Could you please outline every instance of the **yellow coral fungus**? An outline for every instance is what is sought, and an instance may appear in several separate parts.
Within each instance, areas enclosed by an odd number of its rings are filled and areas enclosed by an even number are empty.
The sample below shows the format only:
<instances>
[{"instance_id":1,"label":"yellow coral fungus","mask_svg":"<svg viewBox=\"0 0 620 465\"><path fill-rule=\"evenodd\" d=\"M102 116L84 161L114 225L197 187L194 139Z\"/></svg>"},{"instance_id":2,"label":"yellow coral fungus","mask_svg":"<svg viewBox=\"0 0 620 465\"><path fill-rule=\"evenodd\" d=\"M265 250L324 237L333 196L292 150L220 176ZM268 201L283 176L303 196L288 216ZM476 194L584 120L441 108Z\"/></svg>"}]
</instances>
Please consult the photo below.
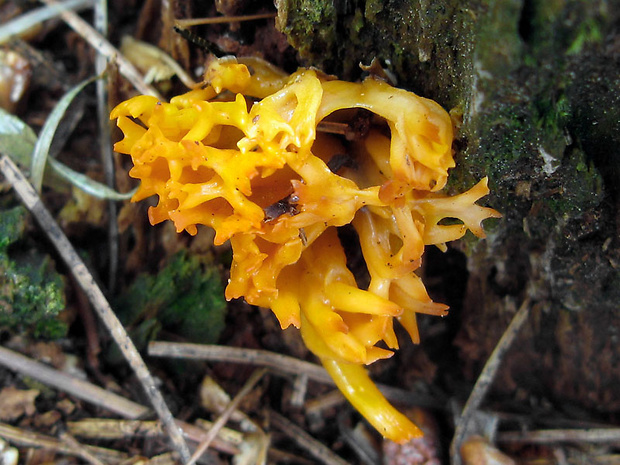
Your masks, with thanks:
<instances>
[{"instance_id":1,"label":"yellow coral fungus","mask_svg":"<svg viewBox=\"0 0 620 465\"><path fill-rule=\"evenodd\" d=\"M157 194L159 203L148 211L152 224L171 219L178 230L195 234L198 223L214 228L216 245L231 240L233 260L226 298L244 297L248 303L271 308L284 329L290 325L298 327L308 348L318 356L344 395L384 436L400 443L420 434L419 429L385 400L362 366L391 356L398 345L392 323L397 318L416 344L419 340L415 313L445 315L447 306L432 302L416 270L420 267L425 245L444 247L446 242L460 238L468 230L483 238L482 221L499 213L474 203L489 192L485 178L465 193L451 197L438 193L446 184L449 169L454 166L451 147L453 137L450 117L438 104L370 77L359 84L334 80L304 68L289 76L258 59L225 59L213 61L205 75L210 84L162 103L150 96L135 97L117 106L111 114L126 136L115 146L117 151L131 155L134 165L129 174L142 181L134 201ZM359 289L336 231L338 227L351 224L356 231L371 281L367 289ZM368 128L349 141L318 132L317 127L326 117L347 124L361 108L373 115ZM346 160L342 165L332 162L340 157Z\"/></svg>"}]
</instances>

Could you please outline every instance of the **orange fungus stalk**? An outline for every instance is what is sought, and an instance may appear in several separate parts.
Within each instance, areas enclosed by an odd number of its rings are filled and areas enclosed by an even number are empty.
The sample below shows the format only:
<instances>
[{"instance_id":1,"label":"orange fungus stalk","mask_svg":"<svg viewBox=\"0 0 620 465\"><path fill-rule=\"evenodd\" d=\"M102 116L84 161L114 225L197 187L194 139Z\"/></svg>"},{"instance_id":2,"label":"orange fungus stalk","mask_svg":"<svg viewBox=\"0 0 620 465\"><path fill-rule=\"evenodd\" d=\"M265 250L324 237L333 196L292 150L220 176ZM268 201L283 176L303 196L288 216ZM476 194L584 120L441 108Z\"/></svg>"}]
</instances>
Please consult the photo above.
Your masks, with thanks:
<instances>
[{"instance_id":1,"label":"orange fungus stalk","mask_svg":"<svg viewBox=\"0 0 620 465\"><path fill-rule=\"evenodd\" d=\"M259 59L223 59L214 61L206 71L207 86L175 97L168 104L149 96L137 96L116 106L111 115L126 136L114 148L131 156L134 165L129 174L142 181L133 201L156 195L159 203L148 211L152 224L171 219L177 230L195 234L199 223L214 228L216 245L231 240L233 260L226 298L244 297L250 304L271 308L284 329L292 324L299 329L308 348L317 355L344 395L382 435L399 443L421 434L418 428L389 404L370 379L364 365L392 356L398 344L392 323L397 319L415 343L419 342L416 314L446 315L447 306L431 301L417 272L426 245L445 247L445 243L462 237L468 230L483 238L482 221L500 214L474 203L489 193L486 177L465 193L451 197L441 193L454 162L452 154L453 126L448 114L436 103L371 77L358 84L336 80L309 69L302 69L289 76ZM336 228L350 224L356 231L369 276L368 287L360 289L346 259ZM321 130L320 126L344 128L340 137Z\"/></svg>"}]
</instances>

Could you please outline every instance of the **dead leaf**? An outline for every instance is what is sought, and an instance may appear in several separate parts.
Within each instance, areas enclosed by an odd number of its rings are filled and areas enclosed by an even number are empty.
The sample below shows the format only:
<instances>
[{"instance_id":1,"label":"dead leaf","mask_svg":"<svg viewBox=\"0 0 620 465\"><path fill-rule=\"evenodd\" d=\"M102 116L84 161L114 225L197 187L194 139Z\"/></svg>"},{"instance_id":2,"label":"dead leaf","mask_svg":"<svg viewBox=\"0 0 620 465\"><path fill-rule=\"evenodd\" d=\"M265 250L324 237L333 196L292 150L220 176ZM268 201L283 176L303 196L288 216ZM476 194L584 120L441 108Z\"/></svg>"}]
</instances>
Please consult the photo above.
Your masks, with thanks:
<instances>
[{"instance_id":1,"label":"dead leaf","mask_svg":"<svg viewBox=\"0 0 620 465\"><path fill-rule=\"evenodd\" d=\"M8 386L0 391L0 421L12 421L24 415L30 416L36 412L34 401L41 392L33 389L29 390L21 390L12 386Z\"/></svg>"},{"instance_id":2,"label":"dead leaf","mask_svg":"<svg viewBox=\"0 0 620 465\"><path fill-rule=\"evenodd\" d=\"M461 456L464 465L516 465L515 461L500 451L492 445L485 439L479 436L472 436L466 440L461 447Z\"/></svg>"},{"instance_id":3,"label":"dead leaf","mask_svg":"<svg viewBox=\"0 0 620 465\"><path fill-rule=\"evenodd\" d=\"M35 359L43 363L53 366L54 368L61 369L65 365L66 357L60 345L55 342L38 342L31 345L27 349L30 356Z\"/></svg>"},{"instance_id":4,"label":"dead leaf","mask_svg":"<svg viewBox=\"0 0 620 465\"><path fill-rule=\"evenodd\" d=\"M70 415L71 414L75 411L76 407L75 403L70 400L66 398L56 403L56 408L66 415Z\"/></svg>"},{"instance_id":5,"label":"dead leaf","mask_svg":"<svg viewBox=\"0 0 620 465\"><path fill-rule=\"evenodd\" d=\"M51 410L40 415L37 415L34 419L34 425L39 429L44 429L49 430L54 425L62 420L62 416L60 412L55 410Z\"/></svg>"},{"instance_id":6,"label":"dead leaf","mask_svg":"<svg viewBox=\"0 0 620 465\"><path fill-rule=\"evenodd\" d=\"M233 465L264 465L266 462L270 439L269 436L261 432L246 434L244 440L239 447L240 453L235 455L233 459Z\"/></svg>"},{"instance_id":7,"label":"dead leaf","mask_svg":"<svg viewBox=\"0 0 620 465\"><path fill-rule=\"evenodd\" d=\"M203 380L200 389L200 398L202 407L211 412L219 413L223 411L231 400L230 396L217 384L214 379L207 375Z\"/></svg>"}]
</instances>

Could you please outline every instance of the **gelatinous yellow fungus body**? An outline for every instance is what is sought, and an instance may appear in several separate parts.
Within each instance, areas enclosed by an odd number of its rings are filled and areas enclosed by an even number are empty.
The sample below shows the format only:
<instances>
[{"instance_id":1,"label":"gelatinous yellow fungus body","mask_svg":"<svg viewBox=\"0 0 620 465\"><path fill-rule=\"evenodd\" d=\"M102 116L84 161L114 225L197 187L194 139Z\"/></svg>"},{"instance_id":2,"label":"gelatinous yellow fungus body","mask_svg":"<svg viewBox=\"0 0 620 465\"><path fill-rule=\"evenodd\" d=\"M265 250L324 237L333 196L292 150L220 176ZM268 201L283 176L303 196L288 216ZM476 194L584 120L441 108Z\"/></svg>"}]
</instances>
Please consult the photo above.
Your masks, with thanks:
<instances>
[{"instance_id":1,"label":"gelatinous yellow fungus body","mask_svg":"<svg viewBox=\"0 0 620 465\"><path fill-rule=\"evenodd\" d=\"M465 193L450 197L440 193L454 164L452 153L452 121L440 105L371 77L358 84L331 79L305 68L289 76L259 59L224 59L212 62L205 75L210 84L162 103L149 96L135 97L117 106L111 114L126 137L115 145L117 151L131 155L134 165L129 174L142 182L133 200L158 195L159 203L148 212L152 224L171 219L178 230L195 234L199 223L214 228L216 245L231 240L233 260L226 298L245 298L248 303L271 308L283 327L297 326L308 348L317 355L346 397L384 436L400 443L420 434L419 429L385 400L362 366L391 356L398 345L392 324L396 318L415 342L419 342L416 313L445 315L448 307L431 301L417 272L426 244L444 247L446 242L461 238L468 230L484 238L481 222L499 213L474 203L489 193L486 178ZM355 229L371 282L365 290L358 287L337 233L337 228L349 224ZM338 136L316 130L328 121L350 137Z\"/></svg>"}]
</instances>

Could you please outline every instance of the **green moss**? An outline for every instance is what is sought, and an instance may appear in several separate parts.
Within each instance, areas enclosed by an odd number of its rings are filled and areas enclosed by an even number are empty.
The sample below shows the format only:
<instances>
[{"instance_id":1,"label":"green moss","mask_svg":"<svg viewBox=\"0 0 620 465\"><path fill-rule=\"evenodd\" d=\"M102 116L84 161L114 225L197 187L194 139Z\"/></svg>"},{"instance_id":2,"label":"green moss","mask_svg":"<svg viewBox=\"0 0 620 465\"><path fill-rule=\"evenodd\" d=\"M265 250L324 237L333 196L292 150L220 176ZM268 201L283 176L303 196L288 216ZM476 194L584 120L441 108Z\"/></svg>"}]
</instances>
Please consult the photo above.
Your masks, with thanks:
<instances>
[{"instance_id":1,"label":"green moss","mask_svg":"<svg viewBox=\"0 0 620 465\"><path fill-rule=\"evenodd\" d=\"M471 75L466 69L458 68L461 64L469 66L465 61L459 61L458 56L463 55L469 45L466 39L476 19L466 8L452 2L400 1L356 0L345 2L318 2L294 0L280 0L278 4L278 26L285 34L307 65L315 66L345 79L354 80L360 77L359 63L369 64L376 57L396 75L401 86L410 88L420 94L440 101L449 106L457 105L458 91L464 83L463 75Z\"/></svg>"},{"instance_id":2,"label":"green moss","mask_svg":"<svg viewBox=\"0 0 620 465\"><path fill-rule=\"evenodd\" d=\"M33 250L26 253L11 252L10 247L16 245L24 235L27 212L21 206L0 212L0 328L14 334L30 335L36 338L54 339L65 337L67 330L67 324L59 319L59 314L65 308L64 285L62 278L54 269L52 262L48 257Z\"/></svg>"},{"instance_id":3,"label":"green moss","mask_svg":"<svg viewBox=\"0 0 620 465\"><path fill-rule=\"evenodd\" d=\"M335 32L337 13L333 2L327 2L319 0L292 0L281 2L278 6L278 19L277 23L280 30L286 34L290 43L296 48L301 56L323 56L326 63L333 59L331 52L334 48L336 43L336 36Z\"/></svg>"},{"instance_id":4,"label":"green moss","mask_svg":"<svg viewBox=\"0 0 620 465\"><path fill-rule=\"evenodd\" d=\"M215 266L197 257L190 256L185 252L180 252L174 256L166 266L155 276L146 274L140 275L118 300L116 305L119 316L125 325L131 328L130 332L136 339L145 343L154 338L162 328L192 342L201 343L215 343L224 326L226 304L218 270Z\"/></svg>"},{"instance_id":5,"label":"green moss","mask_svg":"<svg viewBox=\"0 0 620 465\"><path fill-rule=\"evenodd\" d=\"M379 13L383 10L385 6L385 2L378 0L370 0L365 3L364 15L369 21L373 21Z\"/></svg>"},{"instance_id":6,"label":"green moss","mask_svg":"<svg viewBox=\"0 0 620 465\"><path fill-rule=\"evenodd\" d=\"M609 19L608 5L606 1L596 0L586 2L582 0L565 0L545 1L538 0L527 2L520 23L520 33L533 55L550 54L578 54L582 51L584 46L601 43L605 33Z\"/></svg>"},{"instance_id":7,"label":"green moss","mask_svg":"<svg viewBox=\"0 0 620 465\"><path fill-rule=\"evenodd\" d=\"M356 8L353 18L351 22L351 27L353 32L355 33L355 37L359 37L361 31L365 24L365 21L364 16L360 10Z\"/></svg>"},{"instance_id":8,"label":"green moss","mask_svg":"<svg viewBox=\"0 0 620 465\"><path fill-rule=\"evenodd\" d=\"M600 174L593 164L587 162L585 154L581 150L573 149L565 157L556 175L557 177L562 179L562 184L553 189L537 192L537 201L542 208L537 208L536 213L530 215L529 221L534 224L556 224L565 220L579 218L584 212L594 211L604 198L603 183Z\"/></svg>"},{"instance_id":9,"label":"green moss","mask_svg":"<svg viewBox=\"0 0 620 465\"><path fill-rule=\"evenodd\" d=\"M585 45L595 43L599 43L603 40L603 35L596 20L592 18L582 23L579 28L577 35L569 47L566 53L570 55L576 55L580 53Z\"/></svg>"}]
</instances>

